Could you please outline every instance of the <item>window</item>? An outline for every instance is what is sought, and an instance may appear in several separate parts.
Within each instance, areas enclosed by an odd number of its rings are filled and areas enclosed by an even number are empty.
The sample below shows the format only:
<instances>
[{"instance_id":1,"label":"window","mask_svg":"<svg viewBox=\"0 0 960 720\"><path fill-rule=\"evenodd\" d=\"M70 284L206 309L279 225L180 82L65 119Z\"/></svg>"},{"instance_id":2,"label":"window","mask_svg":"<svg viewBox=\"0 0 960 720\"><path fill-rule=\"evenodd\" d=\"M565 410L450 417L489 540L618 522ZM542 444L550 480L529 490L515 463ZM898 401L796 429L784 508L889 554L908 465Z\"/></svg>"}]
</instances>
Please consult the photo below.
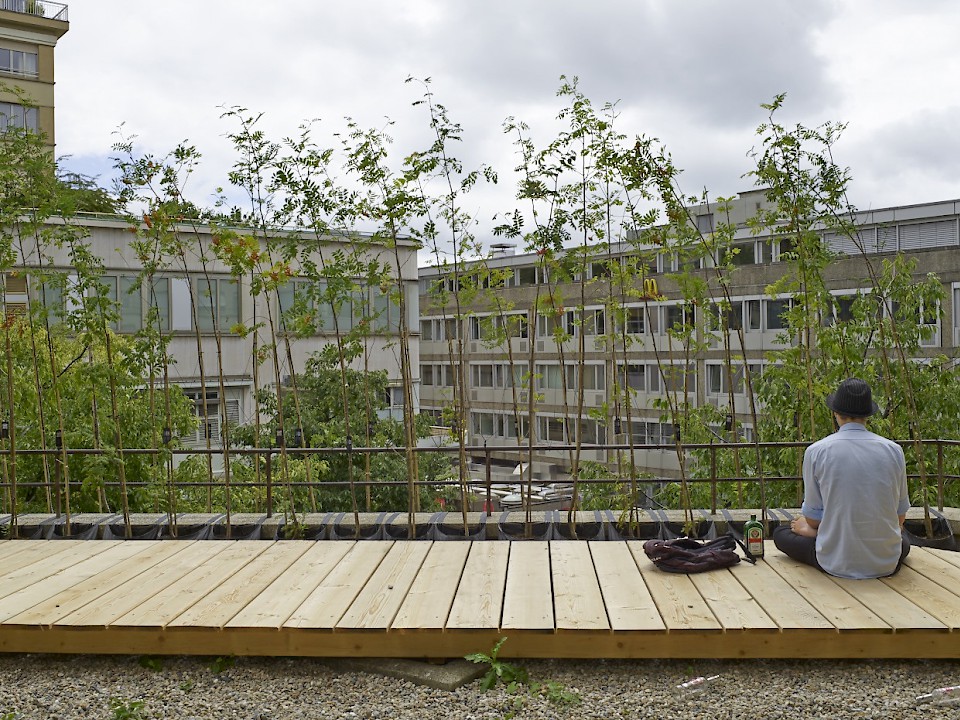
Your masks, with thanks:
<instances>
[{"instance_id":1,"label":"window","mask_svg":"<svg viewBox=\"0 0 960 720\"><path fill-rule=\"evenodd\" d=\"M20 75L30 77L38 77L38 54L36 53L18 50L12 50L4 48L0 48L0 72Z\"/></svg>"},{"instance_id":2,"label":"window","mask_svg":"<svg viewBox=\"0 0 960 720\"><path fill-rule=\"evenodd\" d=\"M459 325L456 319L448 319L444 321L443 328L444 340L451 340L458 339L459 335L458 329Z\"/></svg>"},{"instance_id":3,"label":"window","mask_svg":"<svg viewBox=\"0 0 960 720\"><path fill-rule=\"evenodd\" d=\"M728 367L723 364L710 364L706 365L707 375L707 395L727 395L730 391L730 383L732 382L732 390L736 395L745 393L746 383L744 365L740 363ZM755 385L762 372L762 365L758 363L751 363L747 365L751 376L751 384Z\"/></svg>"},{"instance_id":4,"label":"window","mask_svg":"<svg viewBox=\"0 0 960 720\"><path fill-rule=\"evenodd\" d=\"M492 388L494 385L494 369L492 364L475 364L471 366L472 373L471 381L473 388Z\"/></svg>"},{"instance_id":5,"label":"window","mask_svg":"<svg viewBox=\"0 0 960 720\"><path fill-rule=\"evenodd\" d=\"M656 393L660 391L660 378L658 366L654 364L626 364L622 368L621 386L637 392L645 392Z\"/></svg>"},{"instance_id":6,"label":"window","mask_svg":"<svg viewBox=\"0 0 960 720\"><path fill-rule=\"evenodd\" d=\"M758 255L756 242L752 241L747 243L737 243L731 246L726 255L725 260L730 262L733 266L737 267L754 264L762 261Z\"/></svg>"},{"instance_id":7,"label":"window","mask_svg":"<svg viewBox=\"0 0 960 720\"><path fill-rule=\"evenodd\" d=\"M36 132L38 129L38 113L37 108L23 106L18 104L6 102L0 102L0 132L6 132L10 129L15 128L24 129Z\"/></svg>"},{"instance_id":8,"label":"window","mask_svg":"<svg viewBox=\"0 0 960 720\"><path fill-rule=\"evenodd\" d=\"M113 302L117 303L119 318L111 324L112 329L121 333L134 333L142 328L142 314L141 293L136 276L123 275L119 276L104 276L101 281L107 288L107 295Z\"/></svg>"},{"instance_id":9,"label":"window","mask_svg":"<svg viewBox=\"0 0 960 720\"><path fill-rule=\"evenodd\" d=\"M26 313L28 305L27 284L27 279L25 275L17 275L10 273L0 274L0 281L2 281L2 290L3 294L2 301L3 314L6 319L16 315L22 315Z\"/></svg>"},{"instance_id":10,"label":"window","mask_svg":"<svg viewBox=\"0 0 960 720\"><path fill-rule=\"evenodd\" d=\"M528 320L526 315L520 314L512 314L499 318L500 325L504 328L507 338L528 338Z\"/></svg>"},{"instance_id":11,"label":"window","mask_svg":"<svg viewBox=\"0 0 960 720\"><path fill-rule=\"evenodd\" d=\"M384 292L375 286L370 288L370 315L374 332L399 332L401 324L401 312L398 295L391 291ZM358 303L355 299L354 306L354 316L355 321L363 320L363 313L356 312Z\"/></svg>"},{"instance_id":12,"label":"window","mask_svg":"<svg viewBox=\"0 0 960 720\"><path fill-rule=\"evenodd\" d=\"M567 388L572 390L577 388L581 367L583 372L583 390L601 390L605 389L605 366L596 364L585 364L583 365L565 365L567 377Z\"/></svg>"},{"instance_id":13,"label":"window","mask_svg":"<svg viewBox=\"0 0 960 720\"><path fill-rule=\"evenodd\" d=\"M434 366L429 364L419 366L420 368L421 384L424 386L434 386Z\"/></svg>"},{"instance_id":14,"label":"window","mask_svg":"<svg viewBox=\"0 0 960 720\"><path fill-rule=\"evenodd\" d=\"M714 215L710 212L705 214L701 214L697 216L696 221L697 230L703 234L709 234L714 232Z\"/></svg>"},{"instance_id":15,"label":"window","mask_svg":"<svg viewBox=\"0 0 960 720\"><path fill-rule=\"evenodd\" d=\"M427 321L421 320L420 325L421 341L431 342L434 339L433 330L434 325L433 321Z\"/></svg>"},{"instance_id":16,"label":"window","mask_svg":"<svg viewBox=\"0 0 960 720\"><path fill-rule=\"evenodd\" d=\"M757 300L748 300L744 302L745 311L747 323L745 328L749 331L759 331L761 328L761 302L758 298Z\"/></svg>"},{"instance_id":17,"label":"window","mask_svg":"<svg viewBox=\"0 0 960 720\"><path fill-rule=\"evenodd\" d=\"M630 307L625 309L625 315L626 325L625 332L628 334L643 334L645 330L645 308L641 307Z\"/></svg>"},{"instance_id":18,"label":"window","mask_svg":"<svg viewBox=\"0 0 960 720\"><path fill-rule=\"evenodd\" d=\"M696 391L696 371L694 365L669 364L662 366L662 373L664 380L664 387L669 392L686 392L691 393Z\"/></svg>"},{"instance_id":19,"label":"window","mask_svg":"<svg viewBox=\"0 0 960 720\"><path fill-rule=\"evenodd\" d=\"M536 388L539 390L563 390L563 375L561 365L549 365L541 364L536 366L536 372L538 376Z\"/></svg>"},{"instance_id":20,"label":"window","mask_svg":"<svg viewBox=\"0 0 960 720\"><path fill-rule=\"evenodd\" d=\"M240 422L240 403L238 399L232 398L227 398L221 407L218 390L184 390L185 396L193 402L193 416L198 418L199 424L194 432L182 438L185 444L195 446L204 446L208 440L213 444L218 444L222 441L221 430L222 417L221 412L225 411L227 420L231 429L236 428Z\"/></svg>"},{"instance_id":21,"label":"window","mask_svg":"<svg viewBox=\"0 0 960 720\"><path fill-rule=\"evenodd\" d=\"M684 332L685 326L692 325L693 319L692 312L689 312L685 306L681 304L663 306L664 318L664 329L667 333L672 330L675 332Z\"/></svg>"},{"instance_id":22,"label":"window","mask_svg":"<svg viewBox=\"0 0 960 720\"><path fill-rule=\"evenodd\" d=\"M488 316L482 317L470 316L470 340L476 340L491 341L495 339L496 335L496 325L495 318Z\"/></svg>"},{"instance_id":23,"label":"window","mask_svg":"<svg viewBox=\"0 0 960 720\"><path fill-rule=\"evenodd\" d=\"M782 256L786 253L792 253L796 251L793 243L793 239L789 237L782 237L778 239L777 244L776 260L782 262L787 260Z\"/></svg>"},{"instance_id":24,"label":"window","mask_svg":"<svg viewBox=\"0 0 960 720\"><path fill-rule=\"evenodd\" d=\"M602 309L583 310L583 317L582 328L585 336L603 335L605 332L605 311Z\"/></svg>"},{"instance_id":25,"label":"window","mask_svg":"<svg viewBox=\"0 0 960 720\"><path fill-rule=\"evenodd\" d=\"M402 387L387 387L385 391L385 399L386 405L389 410L400 409L404 408L404 392Z\"/></svg>"},{"instance_id":26,"label":"window","mask_svg":"<svg viewBox=\"0 0 960 720\"><path fill-rule=\"evenodd\" d=\"M541 439L546 442L554 442L561 443L565 442L566 433L565 432L565 421L563 418L539 416L538 421Z\"/></svg>"},{"instance_id":27,"label":"window","mask_svg":"<svg viewBox=\"0 0 960 720\"><path fill-rule=\"evenodd\" d=\"M221 331L228 331L231 327L239 322L240 294L239 284L234 279L218 279L196 278L195 285L196 317L199 331L211 332L215 329Z\"/></svg>"},{"instance_id":28,"label":"window","mask_svg":"<svg viewBox=\"0 0 960 720\"><path fill-rule=\"evenodd\" d=\"M791 304L789 299L779 299L777 300L765 300L766 310L766 330L778 330L787 329L787 324L784 315L790 308Z\"/></svg>"},{"instance_id":29,"label":"window","mask_svg":"<svg viewBox=\"0 0 960 720\"><path fill-rule=\"evenodd\" d=\"M537 268L534 266L529 266L527 267L522 267L517 269L516 282L518 286L531 285L537 284Z\"/></svg>"}]
</instances>

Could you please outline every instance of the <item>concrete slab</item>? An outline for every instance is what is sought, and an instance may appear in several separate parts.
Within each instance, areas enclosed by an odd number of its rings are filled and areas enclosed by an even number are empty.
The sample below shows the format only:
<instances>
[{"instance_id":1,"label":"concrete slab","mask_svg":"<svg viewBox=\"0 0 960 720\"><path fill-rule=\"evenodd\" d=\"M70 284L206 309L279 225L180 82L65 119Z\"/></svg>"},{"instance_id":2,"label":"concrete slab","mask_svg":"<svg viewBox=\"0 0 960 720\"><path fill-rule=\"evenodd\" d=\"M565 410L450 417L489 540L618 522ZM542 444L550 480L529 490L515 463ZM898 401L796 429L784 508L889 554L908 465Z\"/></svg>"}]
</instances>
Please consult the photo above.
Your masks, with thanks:
<instances>
[{"instance_id":1,"label":"concrete slab","mask_svg":"<svg viewBox=\"0 0 960 720\"><path fill-rule=\"evenodd\" d=\"M348 658L331 662L336 668L379 675L408 681L420 685L446 691L452 691L483 676L487 670L487 666L470 662L463 659L449 660L441 664L405 659L377 658L361 659Z\"/></svg>"}]
</instances>

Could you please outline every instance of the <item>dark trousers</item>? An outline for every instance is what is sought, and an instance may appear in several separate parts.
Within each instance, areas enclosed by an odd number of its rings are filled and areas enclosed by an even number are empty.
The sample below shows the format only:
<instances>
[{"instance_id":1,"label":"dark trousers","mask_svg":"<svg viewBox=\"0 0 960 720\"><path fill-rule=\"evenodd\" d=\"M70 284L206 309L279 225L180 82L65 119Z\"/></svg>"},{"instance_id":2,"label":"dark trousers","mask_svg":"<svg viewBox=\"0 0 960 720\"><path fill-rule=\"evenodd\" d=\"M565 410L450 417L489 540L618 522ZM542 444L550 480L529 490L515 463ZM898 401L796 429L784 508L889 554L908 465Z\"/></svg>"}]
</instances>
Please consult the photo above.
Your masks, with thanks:
<instances>
[{"instance_id":1,"label":"dark trousers","mask_svg":"<svg viewBox=\"0 0 960 720\"><path fill-rule=\"evenodd\" d=\"M793 532L789 525L781 525L773 530L773 539L776 547L782 552L793 559L812 566L822 571L816 555L816 538L802 536ZM901 554L896 568L890 575L896 574L900 569L904 560L909 555L910 543L906 536L901 532Z\"/></svg>"}]
</instances>

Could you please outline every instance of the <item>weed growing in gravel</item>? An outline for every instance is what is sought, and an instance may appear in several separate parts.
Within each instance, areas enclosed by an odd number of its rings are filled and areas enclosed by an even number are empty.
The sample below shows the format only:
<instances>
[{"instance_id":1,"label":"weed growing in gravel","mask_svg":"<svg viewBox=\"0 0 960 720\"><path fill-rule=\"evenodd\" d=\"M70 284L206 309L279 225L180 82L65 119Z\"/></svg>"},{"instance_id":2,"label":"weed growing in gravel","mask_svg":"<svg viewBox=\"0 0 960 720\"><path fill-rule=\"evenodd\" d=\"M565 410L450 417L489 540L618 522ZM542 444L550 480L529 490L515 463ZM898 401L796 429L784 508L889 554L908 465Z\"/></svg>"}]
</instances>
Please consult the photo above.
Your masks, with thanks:
<instances>
[{"instance_id":1,"label":"weed growing in gravel","mask_svg":"<svg viewBox=\"0 0 960 720\"><path fill-rule=\"evenodd\" d=\"M561 705L578 705L582 700L581 696L576 692L568 689L561 683L554 681L548 681L543 683L531 683L530 688L531 694L538 694L547 698L551 703Z\"/></svg>"},{"instance_id":2,"label":"weed growing in gravel","mask_svg":"<svg viewBox=\"0 0 960 720\"><path fill-rule=\"evenodd\" d=\"M555 681L539 682L530 682L527 670L523 667L502 661L498 657L500 649L508 638L503 636L494 646L489 654L481 653L466 654L465 659L475 663L489 665L489 669L482 680L481 686L485 691L495 687L499 681L506 684L508 693L518 694L525 689L533 696L539 695L544 697L554 704L575 705L582 701L579 694L566 688L563 684ZM513 703L518 710L525 705L525 698L519 696Z\"/></svg>"},{"instance_id":3,"label":"weed growing in gravel","mask_svg":"<svg viewBox=\"0 0 960 720\"><path fill-rule=\"evenodd\" d=\"M138 662L140 666L154 671L159 672L163 670L163 658L160 657L144 655L139 657Z\"/></svg>"},{"instance_id":4,"label":"weed growing in gravel","mask_svg":"<svg viewBox=\"0 0 960 720\"><path fill-rule=\"evenodd\" d=\"M189 693L193 690L195 686L195 682L191 679L187 679L180 683L179 687L181 691L185 693Z\"/></svg>"},{"instance_id":5,"label":"weed growing in gravel","mask_svg":"<svg viewBox=\"0 0 960 720\"><path fill-rule=\"evenodd\" d=\"M112 697L108 700L111 713L111 720L146 720L150 716L146 714L145 707L144 701L131 701L121 697Z\"/></svg>"},{"instance_id":6,"label":"weed growing in gravel","mask_svg":"<svg viewBox=\"0 0 960 720\"><path fill-rule=\"evenodd\" d=\"M5 712L0 716L0 720L17 720L20 718L20 714L16 711L8 711L10 712Z\"/></svg>"},{"instance_id":7,"label":"weed growing in gravel","mask_svg":"<svg viewBox=\"0 0 960 720\"><path fill-rule=\"evenodd\" d=\"M215 658L209 666L208 665L209 670L215 674L219 674L233 667L235 663L235 658L230 656L222 657Z\"/></svg>"},{"instance_id":8,"label":"weed growing in gravel","mask_svg":"<svg viewBox=\"0 0 960 720\"><path fill-rule=\"evenodd\" d=\"M495 687L499 681L507 685L510 692L514 692L518 684L526 684L528 680L528 674L525 668L499 660L498 655L501 648L508 638L503 636L493 647L489 654L481 653L472 653L464 656L466 660L479 664L486 664L490 666L482 681L481 685L484 690L489 690Z\"/></svg>"}]
</instances>

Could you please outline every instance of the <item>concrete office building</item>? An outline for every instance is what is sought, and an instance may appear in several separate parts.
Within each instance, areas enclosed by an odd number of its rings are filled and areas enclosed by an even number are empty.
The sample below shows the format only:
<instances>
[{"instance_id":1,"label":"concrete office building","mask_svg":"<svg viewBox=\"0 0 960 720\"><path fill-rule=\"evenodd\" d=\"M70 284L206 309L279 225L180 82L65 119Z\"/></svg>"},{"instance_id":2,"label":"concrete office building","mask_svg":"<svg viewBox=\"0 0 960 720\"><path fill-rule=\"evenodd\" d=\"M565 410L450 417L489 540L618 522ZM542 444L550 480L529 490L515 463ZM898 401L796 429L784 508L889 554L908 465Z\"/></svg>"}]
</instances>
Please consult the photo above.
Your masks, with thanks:
<instances>
[{"instance_id":1,"label":"concrete office building","mask_svg":"<svg viewBox=\"0 0 960 720\"><path fill-rule=\"evenodd\" d=\"M253 396L254 342L261 347L280 342L280 382L288 382L292 373L301 373L309 355L336 341L331 308L316 307L316 333L311 337L289 336L292 367L287 358L279 311L289 309L306 280L293 277L275 293L253 295L249 275L237 278L212 252L210 228L186 226L180 229L192 249L155 275L152 284L136 280L143 267L130 243L130 225L125 219L100 216L69 220L89 235L83 241L104 264L101 279L120 314L112 329L121 335L134 333L144 327L150 307L156 307L162 335L171 339L167 350L172 381L194 400L196 416L208 422L183 441L195 447L205 446L207 437L218 446L220 416L224 412L232 426L252 422L256 408ZM337 312L341 332L366 319L373 331L365 338L366 355L351 363L356 370L386 371L390 383L385 414L402 420L403 396L399 346L400 310L394 298L396 273L389 288L359 285ZM27 303L44 301L54 313L79 307L82 299L71 295L72 275L68 248L43 247L43 261L34 237L13 243L19 255L12 271L2 274L2 303L5 313L25 312ZM410 327L417 326L418 303L415 247L409 243L400 243L401 275ZM328 257L346 241L320 240L302 232L299 241L317 248L307 257L319 265L321 251ZM366 261L392 266L395 251L370 244L363 252ZM43 294L38 275L32 272L42 267L46 273L66 275L66 294L49 285ZM259 370L260 387L273 387L276 374L272 354L266 352ZM226 397L220 399L216 333L221 336L223 372ZM206 381L202 383L196 330L199 325ZM419 364L418 338L415 334L410 343L411 362ZM259 329L244 336L233 331L240 326ZM271 335L268 309L278 336ZM207 256L202 263L199 249Z\"/></svg>"},{"instance_id":2,"label":"concrete office building","mask_svg":"<svg viewBox=\"0 0 960 720\"><path fill-rule=\"evenodd\" d=\"M703 308L693 308L697 337L704 346L688 358L671 347L667 329L689 317L676 285L666 274L678 270L678 257L651 246L643 250L648 262L646 286L621 299L631 343L626 353L611 351L603 335L609 332L607 258L616 263L629 261L637 249L619 243L586 268L588 283L582 303L579 283L554 284L554 292L565 299L567 308L583 306L583 316L570 309L557 316L532 315L538 285L546 282L536 254L513 254L513 246L499 244L483 265L503 283L495 295L505 312L497 312L488 299L471 303L457 320L454 303L440 304L431 288L443 285L452 290L452 271L433 267L421 268L421 405L442 423L443 410L455 402L454 386L460 358L450 352L449 338L462 336L468 443L510 447L525 446L531 431L537 444L573 443L580 368L583 364L583 409L579 423L582 443L628 443L626 410L611 389L615 375L634 391L631 423L635 444L673 443L674 429L654 404L671 388L682 390L682 380L666 378L657 364L687 365L689 403L728 407L730 374L726 373L723 344L706 333ZM960 344L960 200L865 211L855 217L865 251L871 255L902 252L917 258L916 279L935 272L945 285L947 301L942 313L923 313L933 332L923 343L921 354L952 354ZM755 236L745 223L766 202L763 190L741 193L724 213L724 221L737 224L735 269L730 275L731 309L729 327L743 327L744 348L732 333L731 358L745 357L753 373L762 371L767 351L778 348L787 297L769 297L766 287L785 273L780 254L788 249L777 236ZM847 237L821 232L825 244L839 254L824 274L840 315L848 312L855 296L871 285L862 253ZM635 456L640 469L669 478L679 471L674 450L639 450ZM734 359L733 375L735 411L743 436L752 437L748 400ZM689 208L691 220L706 234L714 229L715 204ZM519 318L519 322L493 318L495 324L511 326L509 344L483 340L494 315ZM526 390L517 390L534 357L535 420L530 424ZM562 469L569 464L565 452L545 452L538 459ZM580 454L583 460L613 462L614 452L591 449ZM554 323L563 322L570 339L559 344L554 337ZM715 273L700 259L694 272L709 280ZM505 463L516 462L516 452L499 454ZM460 272L469 276L472 263L465 263ZM585 354L579 354L582 333Z\"/></svg>"}]
</instances>

